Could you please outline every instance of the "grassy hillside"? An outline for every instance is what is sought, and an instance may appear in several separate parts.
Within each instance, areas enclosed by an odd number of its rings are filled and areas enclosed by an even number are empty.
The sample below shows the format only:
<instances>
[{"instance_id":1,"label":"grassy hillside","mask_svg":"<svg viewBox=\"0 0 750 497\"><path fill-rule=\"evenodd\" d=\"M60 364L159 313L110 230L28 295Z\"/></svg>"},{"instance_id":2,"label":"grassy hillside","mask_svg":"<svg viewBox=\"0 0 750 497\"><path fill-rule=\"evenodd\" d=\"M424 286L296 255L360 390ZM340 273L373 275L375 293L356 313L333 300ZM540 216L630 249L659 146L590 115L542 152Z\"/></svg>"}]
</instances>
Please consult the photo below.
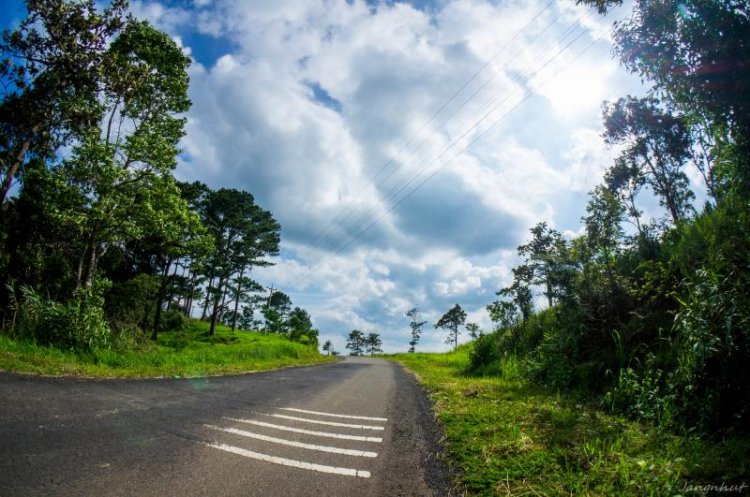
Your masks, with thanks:
<instances>
[{"instance_id":1,"label":"grassy hillside","mask_svg":"<svg viewBox=\"0 0 750 497\"><path fill-rule=\"evenodd\" d=\"M449 354L399 354L391 357L416 373L431 395L436 413L446 432L447 464L458 470L454 483L457 490L471 494L506 495L698 495L735 485L735 495L744 482L744 488L739 494L750 491L748 477L750 473L750 442L739 438L707 441L688 436L677 436L606 413L594 406L567 398L526 381L518 376L516 364L512 359L504 361L498 375L474 376L467 373L471 343Z\"/></svg>"},{"instance_id":2,"label":"grassy hillside","mask_svg":"<svg viewBox=\"0 0 750 497\"><path fill-rule=\"evenodd\" d=\"M331 361L335 359L320 355L316 349L290 341L283 337L243 331L232 332L228 327L218 326L215 336L207 336L208 324L198 321L191 321L184 330L162 333L157 344L145 343L139 348L121 351L107 350L96 350L89 352L74 352L52 347L40 346L28 341L14 340L0 334L0 370L57 375L146 378L151 377L190 377L251 372Z\"/></svg>"}]
</instances>

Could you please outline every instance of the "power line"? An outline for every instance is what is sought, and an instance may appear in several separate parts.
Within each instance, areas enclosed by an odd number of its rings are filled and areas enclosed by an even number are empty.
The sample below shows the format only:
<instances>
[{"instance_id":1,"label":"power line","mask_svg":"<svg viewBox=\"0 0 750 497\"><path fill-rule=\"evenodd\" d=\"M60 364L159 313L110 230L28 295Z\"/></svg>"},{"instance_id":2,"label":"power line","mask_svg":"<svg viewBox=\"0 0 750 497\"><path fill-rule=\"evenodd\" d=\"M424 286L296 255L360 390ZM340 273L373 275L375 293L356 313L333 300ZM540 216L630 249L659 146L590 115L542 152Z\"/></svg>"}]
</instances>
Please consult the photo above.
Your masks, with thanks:
<instances>
[{"instance_id":1,"label":"power line","mask_svg":"<svg viewBox=\"0 0 750 497\"><path fill-rule=\"evenodd\" d=\"M348 242L337 249L335 255L340 253L366 233L384 217L395 209L455 159L483 137L492 129L506 118L509 114L522 105L533 96L535 92L529 92L525 97L488 126L485 130L475 137L464 147L453 156L436 169L372 222L361 230ZM428 164L440 159L467 135L475 129L503 103L508 100L506 98L494 107ZM527 84L584 34L585 32L577 36L560 50L536 71L523 82ZM594 39L568 63L571 64L577 60L600 40ZM539 86L541 88L567 69L567 67L556 72ZM299 281L297 286L307 280L317 270L313 269ZM421 172L400 188L397 194L404 190L412 181L420 176ZM364 223L354 229L359 229Z\"/></svg>"},{"instance_id":2,"label":"power line","mask_svg":"<svg viewBox=\"0 0 750 497\"><path fill-rule=\"evenodd\" d=\"M430 160L429 155L419 163L417 169L426 163L428 164L417 171L416 176L408 180L406 184L402 183L410 176L414 176L414 171L407 171L406 175L402 178L402 182L394 184L385 195L383 202L386 203L396 196L428 167L435 159ZM482 106L459 125L458 131L468 122L496 101L498 96L504 91L508 84L506 84L498 89ZM548 45L554 45L565 40L570 33L574 32L576 28L583 27L579 22L568 28L559 38ZM379 212L377 210L367 214L359 220L357 225L354 230L358 229L371 218ZM514 95L511 93L498 104L493 107L491 111L480 120L480 122L484 120L502 104ZM561 52L587 32L584 29L579 35L561 50ZM522 70L534 65L534 63L542 57L536 57L531 64L527 64ZM455 113L446 119L436 131L442 128ZM527 78L529 79L537 74L544 66ZM343 238L338 236L338 240L334 246L338 245ZM461 138L474 128L476 125L462 135ZM456 145L454 143L449 146L449 149ZM412 152L405 160L411 157L413 153Z\"/></svg>"},{"instance_id":3,"label":"power line","mask_svg":"<svg viewBox=\"0 0 750 497\"><path fill-rule=\"evenodd\" d=\"M551 0L540 11L521 28L513 34L509 40L502 46L459 88L444 102L438 110L434 112L430 119L421 126L419 130L412 135L399 149L396 153L397 156L434 121L436 117L466 89L513 41L546 11L554 4L556 0ZM311 251L318 245L318 241L330 230L337 221L341 214L348 210L354 200L360 198L358 205L362 203L361 194L365 192L388 167L395 159L391 158L382 166L371 180L359 192L359 193L350 199L341 211L314 239L306 249L307 254ZM340 225L350 217L355 211L351 210L345 217L338 222ZM466 101L458 108L458 111L466 104ZM398 167L385 178L389 178ZM559 14L555 21L560 18Z\"/></svg>"},{"instance_id":4,"label":"power line","mask_svg":"<svg viewBox=\"0 0 750 497\"><path fill-rule=\"evenodd\" d=\"M475 96L491 82L496 78L493 74L482 86L473 93L449 116L443 120L437 128L433 131L433 135L438 135L438 131L444 128L447 123ZM467 122L493 102L498 97L494 96L488 100L466 120L460 124L459 130ZM563 41L570 32L574 31L577 27L581 27L580 22L568 27L558 39L549 44L551 46L558 42ZM387 203L394 195L394 191L398 186L398 182L390 187L382 201ZM531 43L535 41L545 32L561 18L562 14L560 14L538 34L534 38ZM411 151L401 162L405 163L418 151L420 151L426 142L426 139L421 142L417 148ZM396 173L397 169L394 169L391 173L381 180L376 186L376 188L381 186ZM374 215L365 213L357 222L358 226ZM507 63L511 62L524 52L523 48L513 56ZM333 246L338 245L342 239L342 235L338 235L334 241ZM509 84L506 84L496 91L495 95L502 93ZM533 61L522 69L524 70L541 57L538 57ZM355 212L351 211L342 221L342 223ZM407 171L404 177L405 180L412 173ZM419 163L418 167L426 162L427 157ZM324 241L331 237L324 237Z\"/></svg>"},{"instance_id":5,"label":"power line","mask_svg":"<svg viewBox=\"0 0 750 497\"><path fill-rule=\"evenodd\" d=\"M511 112L527 101L535 93L529 92L522 100L505 113L485 130L472 140L453 157L438 168L380 216L371 223L358 234L350 241L335 252L337 255L359 238L372 227L382 218L393 210L450 163L453 159L465 151L480 139ZM466 136L475 129L507 100L506 98L495 106L478 121L466 131L448 147L430 161L428 166L441 158ZM585 33L581 33L551 58L537 71L524 81L527 83ZM396 195L408 187L409 184L421 176L422 172L414 176L406 183L402 185L396 193ZM598 40L594 40L581 54L589 49Z\"/></svg>"}]
</instances>

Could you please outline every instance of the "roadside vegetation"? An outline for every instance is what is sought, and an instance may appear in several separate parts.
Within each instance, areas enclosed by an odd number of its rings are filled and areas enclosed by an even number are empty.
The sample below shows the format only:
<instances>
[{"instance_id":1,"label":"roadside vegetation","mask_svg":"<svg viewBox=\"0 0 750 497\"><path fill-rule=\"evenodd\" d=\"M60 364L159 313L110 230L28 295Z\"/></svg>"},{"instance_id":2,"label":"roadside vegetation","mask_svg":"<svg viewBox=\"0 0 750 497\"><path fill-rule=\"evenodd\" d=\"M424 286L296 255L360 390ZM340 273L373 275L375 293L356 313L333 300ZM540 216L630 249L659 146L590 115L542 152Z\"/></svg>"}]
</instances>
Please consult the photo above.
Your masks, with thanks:
<instances>
[{"instance_id":1,"label":"roadside vegetation","mask_svg":"<svg viewBox=\"0 0 750 497\"><path fill-rule=\"evenodd\" d=\"M201 182L182 183L173 176L190 104L188 93L190 59L170 36L128 14L128 1L26 1L28 14L16 30L3 33L0 48L0 314L1 367L12 370L122 376L237 372L317 360L318 332L306 310L294 306L287 294L263 286L252 278L254 268L272 265L279 248L281 227L270 212L257 205L251 193L235 189L212 189ZM204 325L190 319L197 313Z\"/></svg>"},{"instance_id":2,"label":"roadside vegetation","mask_svg":"<svg viewBox=\"0 0 750 497\"><path fill-rule=\"evenodd\" d=\"M147 340L123 349L63 349L58 347L41 345L29 340L11 338L6 335L0 335L0 370L51 375L67 375L118 378L166 378L195 377L253 372L333 361L334 357L321 356L314 347L293 342L282 336L255 332L235 331L225 325L217 325L214 335L209 334L210 323L191 320L180 330L161 333L156 343Z\"/></svg>"},{"instance_id":3,"label":"roadside vegetation","mask_svg":"<svg viewBox=\"0 0 750 497\"><path fill-rule=\"evenodd\" d=\"M465 326L475 340L470 357L472 373L498 377L510 363L526 379L552 391L587 398L610 411L679 435L715 440L748 438L750 425L750 228L750 50L747 35L750 25L746 1L639 1L634 2L632 15L614 27L614 51L623 65L652 86L646 97L626 96L603 104L603 141L615 147L617 155L604 174L603 182L590 192L578 235L565 235L543 220L531 228L528 240L518 247L518 264L486 310L494 328L485 334L474 322ZM447 342L456 347L465 317L458 303L433 325L448 331ZM604 12L615 0L581 0ZM702 182L699 203L692 185Z\"/></svg>"},{"instance_id":4,"label":"roadside vegetation","mask_svg":"<svg viewBox=\"0 0 750 497\"><path fill-rule=\"evenodd\" d=\"M632 421L621 415L609 413L594 402L559 393L524 378L518 360L511 355L497 362L494 372L487 374L473 370L471 360L475 351L473 342L445 354L418 353L389 356L414 372L430 393L436 415L446 434L444 462L452 469L454 490L473 495L712 495L723 485L736 496L750 491L747 476L750 472L750 441L738 435L707 439L688 433L679 435L652 425Z\"/></svg>"}]
</instances>

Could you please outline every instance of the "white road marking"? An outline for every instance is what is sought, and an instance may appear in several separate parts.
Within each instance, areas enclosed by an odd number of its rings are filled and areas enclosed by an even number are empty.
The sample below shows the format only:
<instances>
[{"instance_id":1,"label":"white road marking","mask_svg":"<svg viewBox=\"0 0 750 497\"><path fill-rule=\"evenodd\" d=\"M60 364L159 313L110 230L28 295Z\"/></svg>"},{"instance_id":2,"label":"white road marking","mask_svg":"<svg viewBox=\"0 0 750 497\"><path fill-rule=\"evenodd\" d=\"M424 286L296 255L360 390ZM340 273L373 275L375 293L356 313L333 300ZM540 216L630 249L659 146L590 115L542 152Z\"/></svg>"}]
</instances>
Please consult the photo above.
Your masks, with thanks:
<instances>
[{"instance_id":1,"label":"white road marking","mask_svg":"<svg viewBox=\"0 0 750 497\"><path fill-rule=\"evenodd\" d=\"M325 421L297 417L278 414L268 414L258 413L268 416L289 420L305 422L313 424L319 424L323 425L341 427L359 429L364 430L383 431L384 427L380 426L358 425Z\"/></svg>"},{"instance_id":2,"label":"white road marking","mask_svg":"<svg viewBox=\"0 0 750 497\"><path fill-rule=\"evenodd\" d=\"M319 412L306 410L294 408L278 408L276 409L302 413L318 415L330 417L352 419L387 422L388 418L372 417L365 416L347 415Z\"/></svg>"},{"instance_id":3,"label":"white road marking","mask_svg":"<svg viewBox=\"0 0 750 497\"><path fill-rule=\"evenodd\" d=\"M206 426L210 428L259 440L278 444L330 453L341 454L360 457L376 458L378 454L374 452L339 448L335 447L323 446L291 441L267 436L233 428L224 428L207 424Z\"/></svg>"},{"instance_id":4,"label":"white road marking","mask_svg":"<svg viewBox=\"0 0 750 497\"><path fill-rule=\"evenodd\" d=\"M286 466L326 473L367 478L371 476L370 472L361 470L322 465L294 460L263 454L224 444L216 443L202 443L207 446L228 452L263 461Z\"/></svg>"},{"instance_id":5,"label":"white road marking","mask_svg":"<svg viewBox=\"0 0 750 497\"><path fill-rule=\"evenodd\" d=\"M297 433L306 434L330 438L370 442L381 443L383 438L339 434L306 430L279 425L252 420L232 418L225 418L230 420L265 427Z\"/></svg>"}]
</instances>

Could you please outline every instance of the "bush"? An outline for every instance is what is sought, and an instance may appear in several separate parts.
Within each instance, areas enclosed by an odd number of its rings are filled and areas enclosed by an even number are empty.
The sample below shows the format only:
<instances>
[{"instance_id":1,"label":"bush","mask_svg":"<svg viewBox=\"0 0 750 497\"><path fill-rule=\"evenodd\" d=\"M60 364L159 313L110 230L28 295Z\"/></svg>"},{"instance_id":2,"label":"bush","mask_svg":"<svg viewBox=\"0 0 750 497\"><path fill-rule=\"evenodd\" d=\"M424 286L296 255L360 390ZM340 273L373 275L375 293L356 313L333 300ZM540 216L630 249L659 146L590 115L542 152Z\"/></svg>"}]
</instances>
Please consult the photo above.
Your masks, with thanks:
<instances>
[{"instance_id":1,"label":"bush","mask_svg":"<svg viewBox=\"0 0 750 497\"><path fill-rule=\"evenodd\" d=\"M105 301L106 316L109 322L118 327L139 328L144 331L148 328L153 318L154 306L159 288L159 283L158 279L147 274L140 274L135 277L124 282L113 284L106 294Z\"/></svg>"},{"instance_id":2,"label":"bush","mask_svg":"<svg viewBox=\"0 0 750 497\"><path fill-rule=\"evenodd\" d=\"M492 372L499 372L499 368L501 357L498 334L496 332L481 336L474 341L472 349L469 356L470 362L470 370L475 373L484 374L492 374Z\"/></svg>"},{"instance_id":3,"label":"bush","mask_svg":"<svg viewBox=\"0 0 750 497\"><path fill-rule=\"evenodd\" d=\"M104 317L104 300L103 295L108 282L98 282L90 289L78 289L72 299L64 303L60 303L44 298L29 286L20 286L21 296L20 302L16 297L14 289L10 286L13 310L17 315L13 332L25 338L30 338L43 345L52 345L62 348L74 350L88 350L112 348L120 344L119 336L113 333Z\"/></svg>"},{"instance_id":4,"label":"bush","mask_svg":"<svg viewBox=\"0 0 750 497\"><path fill-rule=\"evenodd\" d=\"M184 329L188 323L188 318L178 311L170 310L165 312L161 315L160 326L160 331L179 331Z\"/></svg>"}]
</instances>

